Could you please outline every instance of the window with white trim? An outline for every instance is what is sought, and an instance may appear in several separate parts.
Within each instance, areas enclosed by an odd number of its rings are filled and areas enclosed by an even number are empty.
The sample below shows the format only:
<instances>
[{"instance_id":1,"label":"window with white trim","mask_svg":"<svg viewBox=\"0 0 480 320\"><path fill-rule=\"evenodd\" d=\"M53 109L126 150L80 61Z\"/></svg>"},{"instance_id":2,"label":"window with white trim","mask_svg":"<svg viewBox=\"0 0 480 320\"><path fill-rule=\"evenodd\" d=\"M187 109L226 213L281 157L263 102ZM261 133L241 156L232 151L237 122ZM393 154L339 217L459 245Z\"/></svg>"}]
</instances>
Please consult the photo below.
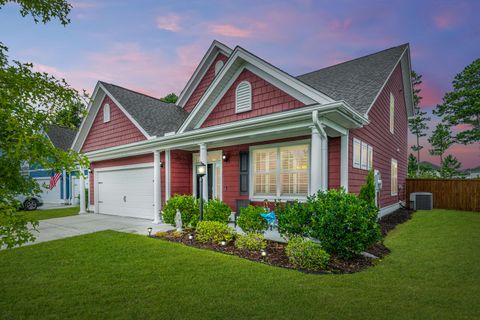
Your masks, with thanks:
<instances>
[{"instance_id":1,"label":"window with white trim","mask_svg":"<svg viewBox=\"0 0 480 320\"><path fill-rule=\"evenodd\" d=\"M254 149L252 153L252 160L253 168L252 172L253 192L253 197L260 197L293 198L304 197L308 195L309 179L309 147L306 143L301 145L290 145L266 148L264 149Z\"/></svg>"},{"instance_id":2,"label":"window with white trim","mask_svg":"<svg viewBox=\"0 0 480 320\"><path fill-rule=\"evenodd\" d=\"M394 131L394 121L395 103L395 98L393 94L393 93L390 92L390 131L393 135Z\"/></svg>"},{"instance_id":3,"label":"window with white trim","mask_svg":"<svg viewBox=\"0 0 480 320\"><path fill-rule=\"evenodd\" d=\"M107 103L106 103L103 108L103 122L106 123L110 121L110 105Z\"/></svg>"},{"instance_id":4,"label":"window with white trim","mask_svg":"<svg viewBox=\"0 0 480 320\"><path fill-rule=\"evenodd\" d=\"M237 86L236 91L236 113L244 112L246 111L250 111L252 108L252 91L251 84L247 81L243 81Z\"/></svg>"},{"instance_id":5,"label":"window with white trim","mask_svg":"<svg viewBox=\"0 0 480 320\"><path fill-rule=\"evenodd\" d=\"M215 67L215 76L219 73L222 68L224 64L225 63L221 60L218 60L216 63L214 69Z\"/></svg>"},{"instance_id":6,"label":"window with white trim","mask_svg":"<svg viewBox=\"0 0 480 320\"><path fill-rule=\"evenodd\" d=\"M391 195L393 196L398 194L398 165L397 160L393 159L391 161Z\"/></svg>"},{"instance_id":7,"label":"window with white trim","mask_svg":"<svg viewBox=\"0 0 480 320\"><path fill-rule=\"evenodd\" d=\"M276 188L277 184L276 176L277 160L277 151L276 147L271 149L258 149L253 152L253 173L254 195L257 196L276 196L277 192Z\"/></svg>"},{"instance_id":8,"label":"window with white trim","mask_svg":"<svg viewBox=\"0 0 480 320\"><path fill-rule=\"evenodd\" d=\"M353 141L353 167L358 169L369 170L373 167L373 147L370 145L358 139L354 138Z\"/></svg>"}]
</instances>

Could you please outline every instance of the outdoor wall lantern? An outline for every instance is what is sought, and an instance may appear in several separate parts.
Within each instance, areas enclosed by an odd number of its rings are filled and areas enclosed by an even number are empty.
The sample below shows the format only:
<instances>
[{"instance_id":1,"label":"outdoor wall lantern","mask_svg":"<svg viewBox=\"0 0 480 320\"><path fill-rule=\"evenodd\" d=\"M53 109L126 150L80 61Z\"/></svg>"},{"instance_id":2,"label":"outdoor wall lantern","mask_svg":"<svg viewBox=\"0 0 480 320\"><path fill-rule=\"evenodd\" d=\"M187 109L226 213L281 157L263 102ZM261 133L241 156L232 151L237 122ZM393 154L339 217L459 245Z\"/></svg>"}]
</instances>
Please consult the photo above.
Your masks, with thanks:
<instances>
[{"instance_id":1,"label":"outdoor wall lantern","mask_svg":"<svg viewBox=\"0 0 480 320\"><path fill-rule=\"evenodd\" d=\"M224 153L222 154L222 158L224 162L228 162L228 155Z\"/></svg>"},{"instance_id":2,"label":"outdoor wall lantern","mask_svg":"<svg viewBox=\"0 0 480 320\"><path fill-rule=\"evenodd\" d=\"M163 162L160 161L160 168L163 168L164 166Z\"/></svg>"},{"instance_id":3,"label":"outdoor wall lantern","mask_svg":"<svg viewBox=\"0 0 480 320\"><path fill-rule=\"evenodd\" d=\"M204 163L200 162L196 167L196 173L199 178L200 178L199 181L200 187L199 185L200 203L200 212L199 221L203 221L203 177L206 175L207 171L207 167Z\"/></svg>"},{"instance_id":4,"label":"outdoor wall lantern","mask_svg":"<svg viewBox=\"0 0 480 320\"><path fill-rule=\"evenodd\" d=\"M147 230L150 237L152 232L152 227L151 227L147 228Z\"/></svg>"}]
</instances>

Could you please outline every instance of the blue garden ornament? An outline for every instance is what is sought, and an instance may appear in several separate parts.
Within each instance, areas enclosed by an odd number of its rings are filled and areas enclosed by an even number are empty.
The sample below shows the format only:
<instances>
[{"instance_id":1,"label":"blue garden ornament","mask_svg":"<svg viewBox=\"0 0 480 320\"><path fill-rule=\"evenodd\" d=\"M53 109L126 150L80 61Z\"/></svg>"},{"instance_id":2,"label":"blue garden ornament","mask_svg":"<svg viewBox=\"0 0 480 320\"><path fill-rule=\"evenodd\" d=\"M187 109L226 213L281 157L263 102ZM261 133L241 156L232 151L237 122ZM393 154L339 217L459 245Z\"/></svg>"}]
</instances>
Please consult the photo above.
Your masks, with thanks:
<instances>
[{"instance_id":1,"label":"blue garden ornament","mask_svg":"<svg viewBox=\"0 0 480 320\"><path fill-rule=\"evenodd\" d=\"M264 214L259 214L267 221L268 225L272 228L275 225L277 218L274 211L271 211L271 212Z\"/></svg>"}]
</instances>

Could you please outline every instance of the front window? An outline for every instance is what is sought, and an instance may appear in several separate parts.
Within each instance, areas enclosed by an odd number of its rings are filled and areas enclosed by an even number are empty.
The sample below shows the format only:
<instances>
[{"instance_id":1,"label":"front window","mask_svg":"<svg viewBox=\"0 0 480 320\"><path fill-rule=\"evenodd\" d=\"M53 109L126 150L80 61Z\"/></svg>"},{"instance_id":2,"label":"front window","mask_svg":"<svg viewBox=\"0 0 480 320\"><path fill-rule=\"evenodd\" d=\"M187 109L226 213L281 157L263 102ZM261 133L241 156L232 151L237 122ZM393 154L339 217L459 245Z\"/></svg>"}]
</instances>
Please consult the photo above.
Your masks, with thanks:
<instances>
[{"instance_id":1,"label":"front window","mask_svg":"<svg viewBox=\"0 0 480 320\"><path fill-rule=\"evenodd\" d=\"M254 155L253 159L254 163L254 194L260 196L276 196L276 188L277 182L276 178L277 158L277 149L263 149L254 151Z\"/></svg>"},{"instance_id":2,"label":"front window","mask_svg":"<svg viewBox=\"0 0 480 320\"><path fill-rule=\"evenodd\" d=\"M308 192L309 168L309 145L292 145L290 146L281 146L262 149L257 149L253 151L253 197L290 197L295 198L307 196Z\"/></svg>"}]
</instances>

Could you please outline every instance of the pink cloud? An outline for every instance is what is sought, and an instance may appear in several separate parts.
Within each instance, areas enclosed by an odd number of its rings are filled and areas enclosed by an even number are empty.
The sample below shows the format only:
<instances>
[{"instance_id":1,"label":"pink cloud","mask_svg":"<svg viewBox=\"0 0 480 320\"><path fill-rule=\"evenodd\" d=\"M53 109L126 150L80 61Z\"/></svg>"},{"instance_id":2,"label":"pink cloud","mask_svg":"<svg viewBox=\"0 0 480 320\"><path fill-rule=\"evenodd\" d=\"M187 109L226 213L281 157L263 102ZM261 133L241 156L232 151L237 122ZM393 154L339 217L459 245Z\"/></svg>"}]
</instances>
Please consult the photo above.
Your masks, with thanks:
<instances>
[{"instance_id":1,"label":"pink cloud","mask_svg":"<svg viewBox=\"0 0 480 320\"><path fill-rule=\"evenodd\" d=\"M252 30L242 29L233 25L229 24L213 24L208 27L210 33L222 36L230 37L243 38L248 38L253 36Z\"/></svg>"},{"instance_id":2,"label":"pink cloud","mask_svg":"<svg viewBox=\"0 0 480 320\"><path fill-rule=\"evenodd\" d=\"M459 17L455 16L454 13L450 12L445 12L438 14L433 17L433 21L436 27L440 29L447 29L452 27L457 24L458 20Z\"/></svg>"},{"instance_id":3,"label":"pink cloud","mask_svg":"<svg viewBox=\"0 0 480 320\"><path fill-rule=\"evenodd\" d=\"M182 29L180 24L181 18L180 16L172 14L170 14L170 15L158 17L157 20L157 27L160 29L174 32L178 32Z\"/></svg>"},{"instance_id":4,"label":"pink cloud","mask_svg":"<svg viewBox=\"0 0 480 320\"><path fill-rule=\"evenodd\" d=\"M421 85L420 84L421 91L420 96L421 94L422 98L420 105L422 107L434 107L438 104L442 103L442 100L444 93L441 89L435 86L431 81L427 79L423 79L423 81Z\"/></svg>"}]
</instances>

